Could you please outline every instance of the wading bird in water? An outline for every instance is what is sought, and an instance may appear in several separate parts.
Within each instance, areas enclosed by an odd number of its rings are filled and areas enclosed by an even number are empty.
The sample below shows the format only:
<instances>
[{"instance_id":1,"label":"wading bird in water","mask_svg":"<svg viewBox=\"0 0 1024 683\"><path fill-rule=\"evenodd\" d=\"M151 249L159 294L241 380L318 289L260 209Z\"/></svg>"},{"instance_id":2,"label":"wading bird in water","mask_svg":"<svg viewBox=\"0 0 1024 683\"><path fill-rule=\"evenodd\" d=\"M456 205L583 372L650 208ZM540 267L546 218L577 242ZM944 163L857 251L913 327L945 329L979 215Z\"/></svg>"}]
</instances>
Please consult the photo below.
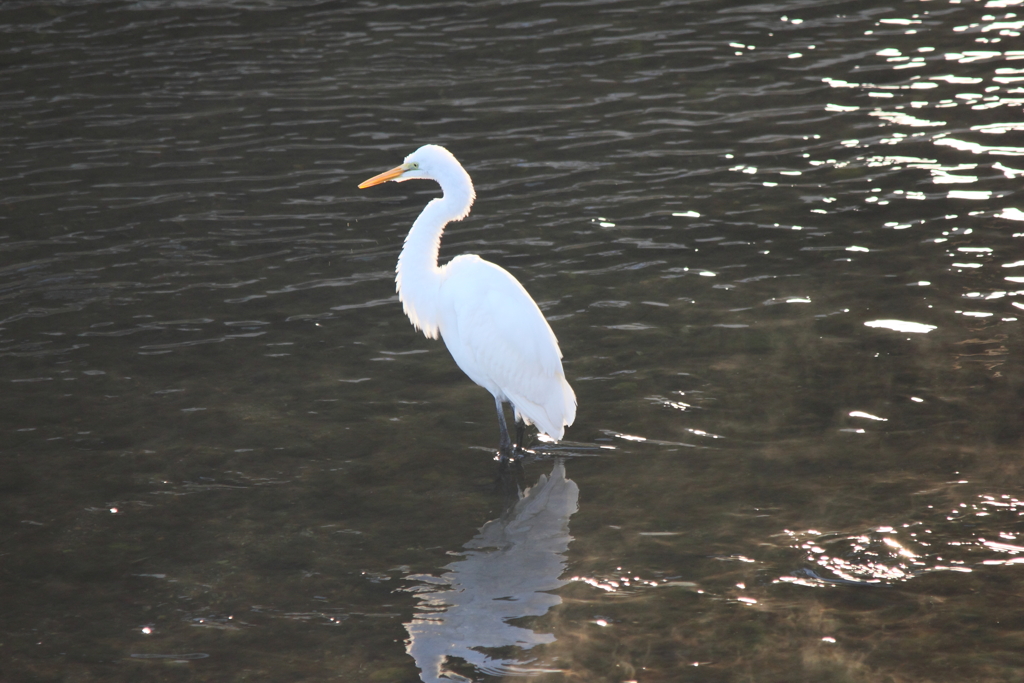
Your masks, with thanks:
<instances>
[{"instance_id":1,"label":"wading bird in water","mask_svg":"<svg viewBox=\"0 0 1024 683\"><path fill-rule=\"evenodd\" d=\"M508 271L475 255L460 255L441 267L438 263L440 240L447 223L467 217L476 195L470 176L451 153L441 146L425 145L406 157L404 164L366 180L358 186L362 189L391 180L431 179L441 185L442 197L431 200L413 223L398 260L396 282L399 297L412 325L434 340L440 334L456 363L471 379L494 395L500 431L500 454L503 462L520 455L525 424L535 425L539 431L557 441L563 437L565 428L574 422L577 398L564 376L558 342L547 321L524 287ZM517 443L514 449L506 426L503 405L506 401L513 406L517 430Z\"/></svg>"}]
</instances>

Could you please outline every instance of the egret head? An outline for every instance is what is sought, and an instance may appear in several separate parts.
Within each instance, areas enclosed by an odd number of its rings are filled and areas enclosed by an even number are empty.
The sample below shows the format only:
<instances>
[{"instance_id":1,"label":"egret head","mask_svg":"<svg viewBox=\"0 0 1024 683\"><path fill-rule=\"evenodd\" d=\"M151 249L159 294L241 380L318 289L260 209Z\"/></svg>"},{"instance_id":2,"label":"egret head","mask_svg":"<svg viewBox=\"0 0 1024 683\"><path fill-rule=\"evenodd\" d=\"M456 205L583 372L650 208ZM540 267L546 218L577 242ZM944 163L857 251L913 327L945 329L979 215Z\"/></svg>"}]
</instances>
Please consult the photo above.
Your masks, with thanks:
<instances>
[{"instance_id":1,"label":"egret head","mask_svg":"<svg viewBox=\"0 0 1024 683\"><path fill-rule=\"evenodd\" d=\"M406 157L403 164L369 179L360 184L358 188L362 189L391 180L400 182L413 179L433 179L439 181L456 170L465 174L460 164L448 150L438 145L424 145Z\"/></svg>"}]
</instances>

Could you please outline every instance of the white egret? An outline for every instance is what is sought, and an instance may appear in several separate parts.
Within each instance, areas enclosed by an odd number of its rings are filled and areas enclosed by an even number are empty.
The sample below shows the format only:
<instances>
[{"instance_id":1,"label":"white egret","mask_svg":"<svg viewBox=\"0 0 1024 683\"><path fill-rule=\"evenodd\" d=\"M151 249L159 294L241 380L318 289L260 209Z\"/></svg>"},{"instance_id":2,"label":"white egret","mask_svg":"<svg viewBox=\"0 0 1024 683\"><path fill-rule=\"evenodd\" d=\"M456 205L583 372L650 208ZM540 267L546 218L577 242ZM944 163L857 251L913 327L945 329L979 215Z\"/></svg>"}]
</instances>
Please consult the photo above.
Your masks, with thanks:
<instances>
[{"instance_id":1,"label":"white egret","mask_svg":"<svg viewBox=\"0 0 1024 683\"><path fill-rule=\"evenodd\" d=\"M457 365L476 383L494 395L500 430L500 450L503 461L521 451L524 424L531 424L556 441L563 437L565 427L573 423L576 411L576 396L564 376L558 341L538 307L522 285L508 271L475 255L460 255L441 267L438 263L440 240L447 223L467 217L476 195L468 173L447 149L427 144L406 157L404 164L364 181L358 187L365 188L391 180L432 179L442 187L442 197L431 200L412 225L398 260L396 286L405 311L414 326L428 338L442 337ZM517 424L517 443L515 452L507 429L503 407L505 401L512 405Z\"/></svg>"}]
</instances>

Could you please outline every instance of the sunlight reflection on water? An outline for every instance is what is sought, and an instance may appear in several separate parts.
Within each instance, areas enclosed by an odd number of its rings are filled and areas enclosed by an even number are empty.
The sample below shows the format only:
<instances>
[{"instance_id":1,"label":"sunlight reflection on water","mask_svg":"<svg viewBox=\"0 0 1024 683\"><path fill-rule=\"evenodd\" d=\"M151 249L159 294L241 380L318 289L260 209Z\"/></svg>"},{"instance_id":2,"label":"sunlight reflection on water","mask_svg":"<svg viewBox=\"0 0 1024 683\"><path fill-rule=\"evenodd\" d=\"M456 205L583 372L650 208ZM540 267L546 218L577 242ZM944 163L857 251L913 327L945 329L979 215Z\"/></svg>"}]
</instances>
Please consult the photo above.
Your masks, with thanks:
<instances>
[{"instance_id":1,"label":"sunlight reflection on water","mask_svg":"<svg viewBox=\"0 0 1024 683\"><path fill-rule=\"evenodd\" d=\"M928 505L930 520L901 523L898 527L886 526L853 535L814 531L786 532L792 539L793 547L807 552L805 559L809 567L793 575L783 576L776 581L814 587L856 584L894 585L933 572L970 572L979 566L1007 566L1024 562L1024 546L1013 543L1020 533L1020 516L1024 514L1024 504L1009 494L978 496L974 501L961 503L950 509L939 510L933 505Z\"/></svg>"}]
</instances>

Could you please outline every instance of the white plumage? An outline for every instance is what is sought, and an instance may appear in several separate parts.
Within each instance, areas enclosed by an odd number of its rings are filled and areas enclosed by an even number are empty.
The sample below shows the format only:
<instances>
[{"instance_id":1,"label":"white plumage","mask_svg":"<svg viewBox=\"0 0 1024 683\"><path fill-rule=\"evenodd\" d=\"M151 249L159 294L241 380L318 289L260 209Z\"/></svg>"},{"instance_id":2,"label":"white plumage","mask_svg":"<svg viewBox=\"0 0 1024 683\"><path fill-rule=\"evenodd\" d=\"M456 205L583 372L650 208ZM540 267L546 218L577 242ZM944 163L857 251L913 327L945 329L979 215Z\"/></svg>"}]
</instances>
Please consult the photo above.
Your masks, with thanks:
<instances>
[{"instance_id":1,"label":"white plumage","mask_svg":"<svg viewBox=\"0 0 1024 683\"><path fill-rule=\"evenodd\" d=\"M460 255L441 267L437 261L441 235L447 223L467 216L476 196L470 177L453 155L441 146L425 145L407 157L402 165L361 183L360 189L390 180L433 179L441 185L443 196L428 203L411 228L398 261L396 284L405 311L414 326L431 339L440 335L459 367L475 382L494 395L501 432L501 454L511 455L511 442L505 425L502 402L512 403L517 421L535 425L539 431L558 441L575 418L576 398L564 375L558 341L540 310L521 284L508 271L475 255Z\"/></svg>"}]
</instances>

